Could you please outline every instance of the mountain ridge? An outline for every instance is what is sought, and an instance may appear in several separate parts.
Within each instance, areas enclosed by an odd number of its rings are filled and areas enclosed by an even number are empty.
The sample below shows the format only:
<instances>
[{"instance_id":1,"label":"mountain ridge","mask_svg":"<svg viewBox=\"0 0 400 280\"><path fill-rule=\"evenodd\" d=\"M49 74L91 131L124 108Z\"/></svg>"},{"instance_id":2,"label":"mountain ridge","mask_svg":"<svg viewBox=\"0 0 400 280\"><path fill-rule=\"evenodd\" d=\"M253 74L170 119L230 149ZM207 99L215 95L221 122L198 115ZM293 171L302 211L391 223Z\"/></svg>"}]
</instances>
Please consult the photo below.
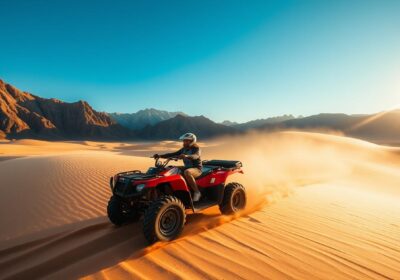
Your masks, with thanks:
<instances>
[{"instance_id":1,"label":"mountain ridge","mask_svg":"<svg viewBox=\"0 0 400 280\"><path fill-rule=\"evenodd\" d=\"M134 130L141 129L149 125L153 125L157 123L174 117L179 114L187 116L182 112L171 112L163 110L159 110L152 108L147 108L138 111L134 113L108 113L110 117L121 125Z\"/></svg>"},{"instance_id":2,"label":"mountain ridge","mask_svg":"<svg viewBox=\"0 0 400 280\"><path fill-rule=\"evenodd\" d=\"M189 116L181 112L170 112L151 108L140 110L134 114L97 112L85 100L69 103L53 98L43 98L28 92L22 91L0 79L0 138L30 138L56 140L86 139L101 140L154 140L175 139L180 135L187 132L197 133L201 139L243 133L250 130L263 131L292 130L319 131L339 131L345 135L375 142L397 142L400 137L400 110L387 111L374 114L357 114L351 115L340 113L322 113L306 117L293 117L293 115L286 115L240 123L225 121L221 124L213 121L204 116ZM123 122L123 117L128 124ZM135 124L129 124L130 120Z\"/></svg>"},{"instance_id":3,"label":"mountain ridge","mask_svg":"<svg viewBox=\"0 0 400 280\"><path fill-rule=\"evenodd\" d=\"M189 117L178 114L173 118L160 122L152 126L147 126L140 132L138 132L140 137L147 139L155 139L159 140L166 139L175 139L181 135L187 132L191 132L196 134L200 138L210 138L222 135L226 135L233 134L237 133L237 130L233 128L216 123L212 121L204 116L195 116Z\"/></svg>"}]
</instances>

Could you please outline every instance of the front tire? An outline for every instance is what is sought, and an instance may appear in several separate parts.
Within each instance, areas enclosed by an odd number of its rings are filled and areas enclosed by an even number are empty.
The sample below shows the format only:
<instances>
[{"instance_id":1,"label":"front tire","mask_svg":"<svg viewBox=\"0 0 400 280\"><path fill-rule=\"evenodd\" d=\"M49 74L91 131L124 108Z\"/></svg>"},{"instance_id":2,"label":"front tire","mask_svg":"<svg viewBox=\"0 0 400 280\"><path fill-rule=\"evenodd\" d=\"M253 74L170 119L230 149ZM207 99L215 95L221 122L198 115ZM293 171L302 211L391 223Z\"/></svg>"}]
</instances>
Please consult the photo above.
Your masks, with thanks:
<instances>
[{"instance_id":1,"label":"front tire","mask_svg":"<svg viewBox=\"0 0 400 280\"><path fill-rule=\"evenodd\" d=\"M174 196L168 195L160 198L152 202L144 214L143 223L143 233L149 244L159 241L170 241L176 238L182 232L186 217L185 208L181 201Z\"/></svg>"},{"instance_id":2,"label":"front tire","mask_svg":"<svg viewBox=\"0 0 400 280\"><path fill-rule=\"evenodd\" d=\"M245 189L242 184L236 183L228 183L225 187L223 199L222 203L218 206L222 214L226 215L230 215L235 213L245 208L246 204L246 194Z\"/></svg>"},{"instance_id":3,"label":"front tire","mask_svg":"<svg viewBox=\"0 0 400 280\"><path fill-rule=\"evenodd\" d=\"M138 213L133 209L129 209L127 204L122 201L123 200L115 196L112 196L109 201L108 203L107 210L108 217L111 222L116 225L119 226L128 222L138 221L140 217L140 214Z\"/></svg>"}]
</instances>

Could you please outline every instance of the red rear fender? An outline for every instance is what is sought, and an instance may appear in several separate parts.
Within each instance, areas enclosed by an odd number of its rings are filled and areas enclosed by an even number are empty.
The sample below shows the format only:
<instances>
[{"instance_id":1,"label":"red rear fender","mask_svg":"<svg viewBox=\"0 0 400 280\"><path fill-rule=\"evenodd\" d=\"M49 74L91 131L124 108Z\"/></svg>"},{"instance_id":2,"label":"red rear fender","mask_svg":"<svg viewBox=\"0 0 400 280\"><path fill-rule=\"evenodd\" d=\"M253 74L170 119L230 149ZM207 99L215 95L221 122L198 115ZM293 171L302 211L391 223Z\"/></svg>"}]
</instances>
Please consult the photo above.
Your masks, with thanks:
<instances>
[{"instance_id":1,"label":"red rear fender","mask_svg":"<svg viewBox=\"0 0 400 280\"><path fill-rule=\"evenodd\" d=\"M199 186L204 187L211 187L219 185L225 183L228 176L233 174L236 173L242 173L244 172L240 169L237 169L233 170L217 170L213 172L206 176L202 177L197 180L196 181Z\"/></svg>"}]
</instances>

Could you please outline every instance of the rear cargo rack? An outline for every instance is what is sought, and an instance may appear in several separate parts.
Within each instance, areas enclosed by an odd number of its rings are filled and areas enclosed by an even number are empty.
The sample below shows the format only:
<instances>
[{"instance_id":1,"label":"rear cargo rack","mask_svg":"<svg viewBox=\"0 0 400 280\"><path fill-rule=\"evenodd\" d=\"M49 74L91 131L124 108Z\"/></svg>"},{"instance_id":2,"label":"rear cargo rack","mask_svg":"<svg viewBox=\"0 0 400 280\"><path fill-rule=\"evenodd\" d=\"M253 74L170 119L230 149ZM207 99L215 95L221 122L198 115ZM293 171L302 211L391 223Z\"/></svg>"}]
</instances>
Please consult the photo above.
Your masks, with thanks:
<instances>
[{"instance_id":1,"label":"rear cargo rack","mask_svg":"<svg viewBox=\"0 0 400 280\"><path fill-rule=\"evenodd\" d=\"M202 162L204 166L221 167L219 168L234 169L240 168L243 166L241 162L236 160L205 160Z\"/></svg>"},{"instance_id":2,"label":"rear cargo rack","mask_svg":"<svg viewBox=\"0 0 400 280\"><path fill-rule=\"evenodd\" d=\"M118 173L117 175L125 175L138 174L143 173L139 170L134 170L130 171L127 171Z\"/></svg>"}]
</instances>

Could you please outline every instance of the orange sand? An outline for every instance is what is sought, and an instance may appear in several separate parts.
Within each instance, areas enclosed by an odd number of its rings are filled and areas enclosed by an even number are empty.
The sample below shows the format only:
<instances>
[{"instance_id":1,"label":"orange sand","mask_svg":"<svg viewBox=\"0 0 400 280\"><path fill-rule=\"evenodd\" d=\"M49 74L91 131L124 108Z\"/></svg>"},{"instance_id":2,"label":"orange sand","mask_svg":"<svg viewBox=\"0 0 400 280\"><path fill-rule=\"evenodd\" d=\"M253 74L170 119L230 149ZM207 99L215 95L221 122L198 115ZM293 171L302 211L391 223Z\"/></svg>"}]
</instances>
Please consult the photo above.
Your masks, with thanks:
<instances>
[{"instance_id":1,"label":"orange sand","mask_svg":"<svg viewBox=\"0 0 400 280\"><path fill-rule=\"evenodd\" d=\"M27 279L39 278L60 279L85 277L99 279L327 279L375 279L400 278L400 160L397 148L388 148L349 138L318 134L289 132L263 135L253 134L204 143L204 158L242 159L245 173L234 178L246 186L249 196L249 207L240 217L225 217L220 215L217 208L212 208L201 214L190 215L182 236L174 242L147 247L142 235L140 222L117 228L110 224L105 216L105 208L109 196L108 177L118 171L133 169L145 169L153 163L147 156L166 149L175 149L179 144L173 142L143 143L51 142L24 140L10 142L0 141L0 279Z\"/></svg>"}]
</instances>

